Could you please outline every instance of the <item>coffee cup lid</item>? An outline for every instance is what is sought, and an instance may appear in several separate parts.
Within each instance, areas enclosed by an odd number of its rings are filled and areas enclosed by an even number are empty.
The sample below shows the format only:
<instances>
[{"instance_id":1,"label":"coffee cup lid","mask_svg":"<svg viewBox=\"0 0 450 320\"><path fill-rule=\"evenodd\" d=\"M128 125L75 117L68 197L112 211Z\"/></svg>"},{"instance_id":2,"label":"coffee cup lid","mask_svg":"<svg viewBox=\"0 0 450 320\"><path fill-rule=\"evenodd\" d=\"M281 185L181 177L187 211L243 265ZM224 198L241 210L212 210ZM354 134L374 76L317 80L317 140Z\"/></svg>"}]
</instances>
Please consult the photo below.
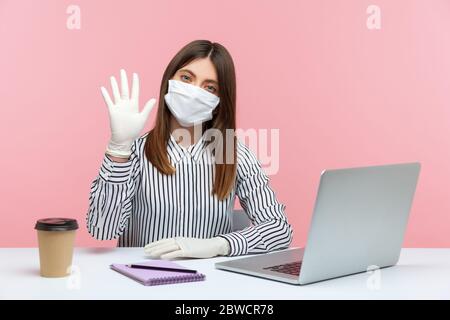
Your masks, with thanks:
<instances>
[{"instance_id":1,"label":"coffee cup lid","mask_svg":"<svg viewBox=\"0 0 450 320\"><path fill-rule=\"evenodd\" d=\"M43 219L39 219L36 223L35 228L36 230L51 231L67 231L74 230L78 229L78 225L77 220L68 218L47 218Z\"/></svg>"}]
</instances>

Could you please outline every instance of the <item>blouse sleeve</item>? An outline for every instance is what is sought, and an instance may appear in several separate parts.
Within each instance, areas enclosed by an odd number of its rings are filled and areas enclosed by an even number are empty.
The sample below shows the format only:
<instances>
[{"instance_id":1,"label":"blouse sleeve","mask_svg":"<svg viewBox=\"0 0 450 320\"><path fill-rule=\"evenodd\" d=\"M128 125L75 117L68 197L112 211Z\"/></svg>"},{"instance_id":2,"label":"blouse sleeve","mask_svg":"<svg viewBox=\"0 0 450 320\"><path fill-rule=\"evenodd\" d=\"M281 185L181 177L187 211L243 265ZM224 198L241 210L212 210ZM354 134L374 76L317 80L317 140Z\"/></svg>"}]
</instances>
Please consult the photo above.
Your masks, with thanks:
<instances>
[{"instance_id":1,"label":"blouse sleeve","mask_svg":"<svg viewBox=\"0 0 450 320\"><path fill-rule=\"evenodd\" d=\"M108 240L115 239L121 235L127 225L129 217L132 211L132 201L138 185L141 179L140 169L144 140L142 137L134 141L131 150L132 152L128 161L121 163L112 161L107 154L105 154L97 177L92 181L90 190L89 205L86 221L88 232L95 238L99 240Z\"/></svg>"},{"instance_id":2,"label":"blouse sleeve","mask_svg":"<svg viewBox=\"0 0 450 320\"><path fill-rule=\"evenodd\" d=\"M258 253L264 253L270 251L289 247L293 236L293 231L284 213L285 205L278 202L274 193L269 184L269 179L263 170L260 163L250 149L237 138L237 178L236 193L240 201L242 207L252 222L252 226L240 231L219 235L229 241L230 247L230 256Z\"/></svg>"}]
</instances>

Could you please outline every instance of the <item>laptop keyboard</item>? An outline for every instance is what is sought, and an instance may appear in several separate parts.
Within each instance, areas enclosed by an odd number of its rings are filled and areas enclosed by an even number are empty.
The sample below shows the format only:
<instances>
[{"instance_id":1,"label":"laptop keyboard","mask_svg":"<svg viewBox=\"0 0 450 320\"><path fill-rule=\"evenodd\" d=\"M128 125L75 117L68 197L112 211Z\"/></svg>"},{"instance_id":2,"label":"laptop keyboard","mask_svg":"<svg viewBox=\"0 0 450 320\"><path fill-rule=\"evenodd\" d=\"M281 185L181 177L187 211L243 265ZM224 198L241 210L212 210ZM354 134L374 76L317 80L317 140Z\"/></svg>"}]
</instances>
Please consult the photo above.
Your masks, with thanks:
<instances>
[{"instance_id":1,"label":"laptop keyboard","mask_svg":"<svg viewBox=\"0 0 450 320\"><path fill-rule=\"evenodd\" d=\"M287 263L285 264L268 267L263 268L263 269L292 275L298 276L300 273L301 263L303 262L299 261L295 261L297 262Z\"/></svg>"}]
</instances>

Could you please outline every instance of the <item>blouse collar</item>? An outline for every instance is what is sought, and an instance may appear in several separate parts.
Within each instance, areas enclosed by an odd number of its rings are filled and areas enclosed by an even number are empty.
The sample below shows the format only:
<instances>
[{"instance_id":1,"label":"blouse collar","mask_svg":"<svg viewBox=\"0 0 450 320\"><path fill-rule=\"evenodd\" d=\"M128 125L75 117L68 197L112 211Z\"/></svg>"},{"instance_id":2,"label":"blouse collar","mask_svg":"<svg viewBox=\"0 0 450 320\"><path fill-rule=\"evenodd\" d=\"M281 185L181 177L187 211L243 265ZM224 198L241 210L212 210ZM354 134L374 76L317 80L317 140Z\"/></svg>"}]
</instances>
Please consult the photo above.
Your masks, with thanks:
<instances>
[{"instance_id":1,"label":"blouse collar","mask_svg":"<svg viewBox=\"0 0 450 320\"><path fill-rule=\"evenodd\" d=\"M193 144L186 148L180 145L172 134L170 134L169 140L167 145L167 149L169 157L173 165L177 163L186 156L191 156L194 161L197 162L205 149L208 141L205 140L205 134L204 132L197 142Z\"/></svg>"}]
</instances>

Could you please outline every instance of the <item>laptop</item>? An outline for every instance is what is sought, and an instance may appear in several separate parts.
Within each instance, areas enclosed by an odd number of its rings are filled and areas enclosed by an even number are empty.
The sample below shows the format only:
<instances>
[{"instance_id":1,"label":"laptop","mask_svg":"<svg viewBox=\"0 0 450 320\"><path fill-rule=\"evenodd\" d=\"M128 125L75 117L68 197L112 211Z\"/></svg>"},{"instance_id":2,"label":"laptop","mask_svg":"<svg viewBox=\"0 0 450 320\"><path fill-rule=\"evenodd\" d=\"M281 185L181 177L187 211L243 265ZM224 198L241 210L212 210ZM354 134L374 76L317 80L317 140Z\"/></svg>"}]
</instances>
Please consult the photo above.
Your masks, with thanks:
<instances>
[{"instance_id":1,"label":"laptop","mask_svg":"<svg viewBox=\"0 0 450 320\"><path fill-rule=\"evenodd\" d=\"M398 164L329 170L324 170L321 174L313 215L305 248L295 248L215 263L215 268L289 283L302 285L363 272L379 268L394 266L398 261L420 170L420 163L404 163Z\"/></svg>"}]
</instances>

